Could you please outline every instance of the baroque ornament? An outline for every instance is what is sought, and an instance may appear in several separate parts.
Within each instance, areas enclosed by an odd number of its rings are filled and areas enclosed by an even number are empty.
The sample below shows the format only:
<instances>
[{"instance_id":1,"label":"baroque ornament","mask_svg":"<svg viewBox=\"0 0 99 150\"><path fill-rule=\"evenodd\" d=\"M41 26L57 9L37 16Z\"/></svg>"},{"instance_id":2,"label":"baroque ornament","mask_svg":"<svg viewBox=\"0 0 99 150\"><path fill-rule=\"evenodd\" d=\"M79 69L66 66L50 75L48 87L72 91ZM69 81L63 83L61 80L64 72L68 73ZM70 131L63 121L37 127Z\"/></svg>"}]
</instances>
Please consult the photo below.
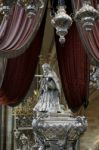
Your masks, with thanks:
<instances>
[{"instance_id":1,"label":"baroque ornament","mask_svg":"<svg viewBox=\"0 0 99 150\"><path fill-rule=\"evenodd\" d=\"M26 12L28 17L32 17L31 16L36 14L38 10L39 9L44 7L44 3L43 0L16 0L18 1L13 1L13 2L11 5L10 3L8 4L1 2L0 5L0 14L4 15L8 15L11 8L11 7L15 5L16 3L24 8Z\"/></svg>"},{"instance_id":2,"label":"baroque ornament","mask_svg":"<svg viewBox=\"0 0 99 150\"><path fill-rule=\"evenodd\" d=\"M35 136L35 144L33 149L40 150L77 150L77 142L82 134L83 134L87 127L87 121L85 117L83 116L74 117L71 111L69 110L65 111L62 104L61 106L59 102L60 98L60 87L59 80L56 74L52 69L49 64L44 64L42 67L44 72L41 79L40 94L38 102L34 108L33 110L35 111L36 115L33 119L32 123L34 136Z\"/></svg>"},{"instance_id":3,"label":"baroque ornament","mask_svg":"<svg viewBox=\"0 0 99 150\"><path fill-rule=\"evenodd\" d=\"M81 23L83 28L87 31L91 31L93 27L95 22L99 19L99 13L95 8L91 6L91 2L88 0L84 0L82 8L81 8L77 11L76 11L74 19L77 20L75 21Z\"/></svg>"},{"instance_id":4,"label":"baroque ornament","mask_svg":"<svg viewBox=\"0 0 99 150\"><path fill-rule=\"evenodd\" d=\"M59 37L59 41L61 44L65 43L65 36L68 32L68 30L72 24L72 20L71 16L66 13L66 8L65 1L63 0L58 0L58 6L55 8L51 9L53 10L52 13L54 17L52 18L51 22L55 29L56 29L56 33L60 38ZM93 27L95 22L99 20L99 11L94 8L91 4L91 1L89 0L83 0L82 3L83 6L78 10L77 10L73 16L74 16L74 20L78 23L82 23L81 24L84 29L84 30L88 32L92 30ZM57 12L56 13L56 8L57 8ZM53 5L52 7L54 7Z\"/></svg>"},{"instance_id":5,"label":"baroque ornament","mask_svg":"<svg viewBox=\"0 0 99 150\"><path fill-rule=\"evenodd\" d=\"M55 15L52 19L51 22L53 26L54 26L56 30L56 34L60 37L59 40L59 41L61 44L65 43L65 36L68 32L68 30L72 23L72 18L67 14L66 13L65 8L67 8L63 5L64 6L58 6L57 14L56 12Z\"/></svg>"}]
</instances>

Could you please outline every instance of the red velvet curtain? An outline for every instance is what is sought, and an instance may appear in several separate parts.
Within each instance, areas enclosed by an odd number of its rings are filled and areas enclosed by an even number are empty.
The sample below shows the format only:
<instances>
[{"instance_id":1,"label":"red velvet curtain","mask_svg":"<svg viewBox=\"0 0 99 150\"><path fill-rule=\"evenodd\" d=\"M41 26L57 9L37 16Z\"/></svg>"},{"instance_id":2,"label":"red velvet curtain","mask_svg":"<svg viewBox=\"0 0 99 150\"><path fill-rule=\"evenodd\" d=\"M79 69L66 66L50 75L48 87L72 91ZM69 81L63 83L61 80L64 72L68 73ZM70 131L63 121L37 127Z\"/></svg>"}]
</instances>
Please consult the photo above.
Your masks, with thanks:
<instances>
[{"instance_id":1,"label":"red velvet curtain","mask_svg":"<svg viewBox=\"0 0 99 150\"><path fill-rule=\"evenodd\" d=\"M17 57L12 59L8 59L7 65L5 73L4 80L2 86L0 90L0 104L16 104L21 101L26 94L28 90L33 79L33 78L38 61L38 57L40 52L43 36L44 27L45 23L45 16L43 20L43 21L37 33L37 34L34 39L30 46L25 53Z\"/></svg>"},{"instance_id":2,"label":"red velvet curtain","mask_svg":"<svg viewBox=\"0 0 99 150\"><path fill-rule=\"evenodd\" d=\"M92 31L90 32L86 32L82 27L80 23L77 23L77 25L81 39L84 46L88 54L89 52L90 56L92 56L97 63L99 63L99 22L96 22L94 27ZM75 13L76 9L77 9L77 10L81 8L82 4L81 2L80 4L80 0L76 1L77 0L72 0L73 8ZM96 7L97 7L97 4L98 2L94 0L91 0L93 6ZM79 1L79 6L78 4Z\"/></svg>"},{"instance_id":3,"label":"red velvet curtain","mask_svg":"<svg viewBox=\"0 0 99 150\"><path fill-rule=\"evenodd\" d=\"M86 108L88 101L88 83L89 79L88 75L89 71L89 64L88 59L86 55L83 47L80 40L75 23L73 23L73 24L69 30L69 32L66 37L66 41L64 45L62 46L58 41L59 39L56 35L56 46L58 61L61 78L63 87L63 89L67 103L70 109L74 112L76 112L83 104Z\"/></svg>"},{"instance_id":4,"label":"red velvet curtain","mask_svg":"<svg viewBox=\"0 0 99 150\"><path fill-rule=\"evenodd\" d=\"M45 3L45 7L43 9L39 9L36 15L31 17L28 17L24 9L21 5L16 4L14 8L10 11L10 14L6 19L5 16L0 27L0 55L2 55L10 58L12 57L16 57L16 56L21 54L27 49L34 37L39 27L44 14L45 8L46 8L47 0Z\"/></svg>"}]
</instances>

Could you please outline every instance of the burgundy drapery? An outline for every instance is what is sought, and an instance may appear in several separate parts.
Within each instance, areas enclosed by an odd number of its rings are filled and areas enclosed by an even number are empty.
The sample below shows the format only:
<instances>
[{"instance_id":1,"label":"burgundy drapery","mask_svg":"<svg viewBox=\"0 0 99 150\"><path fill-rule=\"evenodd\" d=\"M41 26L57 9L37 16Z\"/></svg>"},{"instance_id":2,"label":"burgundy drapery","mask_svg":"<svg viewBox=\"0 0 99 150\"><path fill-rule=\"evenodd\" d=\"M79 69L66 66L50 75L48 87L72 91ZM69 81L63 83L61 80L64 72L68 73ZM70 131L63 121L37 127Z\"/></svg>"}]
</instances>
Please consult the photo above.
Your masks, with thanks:
<instances>
[{"instance_id":1,"label":"burgundy drapery","mask_svg":"<svg viewBox=\"0 0 99 150\"><path fill-rule=\"evenodd\" d=\"M0 104L16 104L22 100L28 90L33 79L33 78L37 64L42 42L44 29L45 21L45 16L40 27L38 31L36 36L30 46L25 53L17 57L12 59L8 59L8 61L5 74L4 79L2 86L0 90Z\"/></svg>"},{"instance_id":2,"label":"burgundy drapery","mask_svg":"<svg viewBox=\"0 0 99 150\"><path fill-rule=\"evenodd\" d=\"M89 69L89 65L87 57L83 48L78 34L77 31L76 25L73 22L73 24L69 30L69 32L66 37L66 41L64 45L65 46L61 46L58 41L58 37L56 37L56 46L58 61L61 78L62 81L63 89L67 103L70 109L74 112L76 112L82 105L83 104L86 106L88 102L88 82L89 78L88 77Z\"/></svg>"},{"instance_id":3,"label":"burgundy drapery","mask_svg":"<svg viewBox=\"0 0 99 150\"><path fill-rule=\"evenodd\" d=\"M84 30L81 25L82 24L77 23L77 25L80 35L82 42L83 43L86 50L90 55L91 56L94 58L97 63L99 63L99 22L95 23L95 25L92 31L90 32L88 32L84 31ZM80 0L72 0L72 1L74 12L79 9L80 9L82 5L81 6ZM97 6L97 1L91 0L93 6ZM78 4L79 1L79 6Z\"/></svg>"},{"instance_id":4,"label":"burgundy drapery","mask_svg":"<svg viewBox=\"0 0 99 150\"><path fill-rule=\"evenodd\" d=\"M4 16L0 25L0 42L1 40L5 34L7 28L8 22L7 16Z\"/></svg>"},{"instance_id":5,"label":"burgundy drapery","mask_svg":"<svg viewBox=\"0 0 99 150\"><path fill-rule=\"evenodd\" d=\"M2 55L8 57L16 57L18 55L23 53L28 47L33 38L36 33L38 29L43 16L47 1L45 2L45 6L44 8L39 10L36 15L29 18L26 13L23 7L17 4L16 3L15 8L12 9L9 16L7 20L4 18L0 27L0 55Z\"/></svg>"},{"instance_id":6,"label":"burgundy drapery","mask_svg":"<svg viewBox=\"0 0 99 150\"><path fill-rule=\"evenodd\" d=\"M2 57L0 57L0 88L1 88L3 81L4 77L7 64L7 59Z\"/></svg>"}]
</instances>

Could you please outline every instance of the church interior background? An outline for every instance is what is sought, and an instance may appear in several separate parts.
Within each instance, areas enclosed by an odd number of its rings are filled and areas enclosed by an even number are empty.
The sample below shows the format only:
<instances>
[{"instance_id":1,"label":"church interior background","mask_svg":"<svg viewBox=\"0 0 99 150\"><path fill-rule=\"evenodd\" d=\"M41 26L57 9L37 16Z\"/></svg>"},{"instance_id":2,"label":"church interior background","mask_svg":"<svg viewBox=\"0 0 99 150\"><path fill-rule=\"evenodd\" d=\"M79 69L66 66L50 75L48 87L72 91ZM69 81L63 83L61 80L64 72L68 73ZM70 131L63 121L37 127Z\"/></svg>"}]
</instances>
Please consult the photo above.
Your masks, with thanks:
<instances>
[{"instance_id":1,"label":"church interior background","mask_svg":"<svg viewBox=\"0 0 99 150\"><path fill-rule=\"evenodd\" d=\"M35 144L35 137L33 133L32 121L35 114L32 110L38 101L40 84L40 79L39 75L43 74L41 68L44 63L49 63L61 81L62 92L61 94L60 103L64 105L66 111L71 110L74 116L84 116L87 118L88 124L87 128L85 132L80 138L79 143L77 148L73 149L66 148L69 150L99 150L99 71L98 67L99 63L99 46L98 42L99 26L99 0L70 0L52 0L47 2L47 0L20 0L16 1L12 0L0 0L0 11L1 16L0 20L1 22L0 29L0 73L1 71L0 80L0 146L0 150L35 150L34 146ZM91 23L85 23L82 28L79 22L79 17L75 16L76 21L68 22L70 21L67 16L66 17L60 16L68 20L61 20L57 21L57 16L54 15L58 13L56 5L65 6L63 8L67 9L67 14L74 17L75 12L80 10L84 6L83 3L84 3L90 7L94 7L95 11L88 13L88 9L84 15L88 14L92 16L87 20ZM57 24L59 25L59 32L57 37L56 33L57 29ZM96 17L93 19L95 26L90 21L92 18L91 17ZM24 139L27 143L26 144L27 147L22 147L24 144ZM19 5L14 8L12 8L12 5L17 5L15 4ZM56 24L52 25L53 20L56 21ZM82 47L80 41L78 43L78 39L82 41ZM67 33L66 28L70 28ZM93 30L88 28L93 27ZM8 8L3 6L10 6ZM60 29L62 26L64 30ZM70 99L74 97L73 101ZM83 15L79 16L83 18ZM64 23L67 23L65 27ZM62 31L62 37L60 36ZM42 148L37 150L43 150ZM28 17L25 15L28 14ZM62 75L62 71L64 72ZM71 94L72 96L68 95Z\"/></svg>"}]
</instances>

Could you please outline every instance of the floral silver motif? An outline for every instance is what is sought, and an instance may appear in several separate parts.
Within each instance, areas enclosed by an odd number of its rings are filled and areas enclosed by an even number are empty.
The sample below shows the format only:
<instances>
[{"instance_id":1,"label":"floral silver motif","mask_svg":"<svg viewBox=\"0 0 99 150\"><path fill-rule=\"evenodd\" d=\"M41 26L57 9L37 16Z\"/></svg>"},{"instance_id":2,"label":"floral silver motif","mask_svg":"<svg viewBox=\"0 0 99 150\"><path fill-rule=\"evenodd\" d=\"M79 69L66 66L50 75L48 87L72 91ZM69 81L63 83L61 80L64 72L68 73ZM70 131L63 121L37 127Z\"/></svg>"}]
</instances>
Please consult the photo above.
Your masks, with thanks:
<instances>
[{"instance_id":1,"label":"floral silver motif","mask_svg":"<svg viewBox=\"0 0 99 150\"><path fill-rule=\"evenodd\" d=\"M95 21L99 20L99 13L92 5L91 7L91 2L86 0L83 2L83 4L82 8L81 8L77 11L76 11L74 19L78 22L80 22L81 23L83 28L87 31L91 31L94 25Z\"/></svg>"},{"instance_id":2,"label":"floral silver motif","mask_svg":"<svg viewBox=\"0 0 99 150\"><path fill-rule=\"evenodd\" d=\"M72 19L67 13L66 15L65 6L58 6L58 8L57 12L53 18L52 17L51 23L55 28L56 29L56 33L60 38L59 37L59 41L61 44L65 43L65 36L68 32L68 30L72 23Z\"/></svg>"}]
</instances>

